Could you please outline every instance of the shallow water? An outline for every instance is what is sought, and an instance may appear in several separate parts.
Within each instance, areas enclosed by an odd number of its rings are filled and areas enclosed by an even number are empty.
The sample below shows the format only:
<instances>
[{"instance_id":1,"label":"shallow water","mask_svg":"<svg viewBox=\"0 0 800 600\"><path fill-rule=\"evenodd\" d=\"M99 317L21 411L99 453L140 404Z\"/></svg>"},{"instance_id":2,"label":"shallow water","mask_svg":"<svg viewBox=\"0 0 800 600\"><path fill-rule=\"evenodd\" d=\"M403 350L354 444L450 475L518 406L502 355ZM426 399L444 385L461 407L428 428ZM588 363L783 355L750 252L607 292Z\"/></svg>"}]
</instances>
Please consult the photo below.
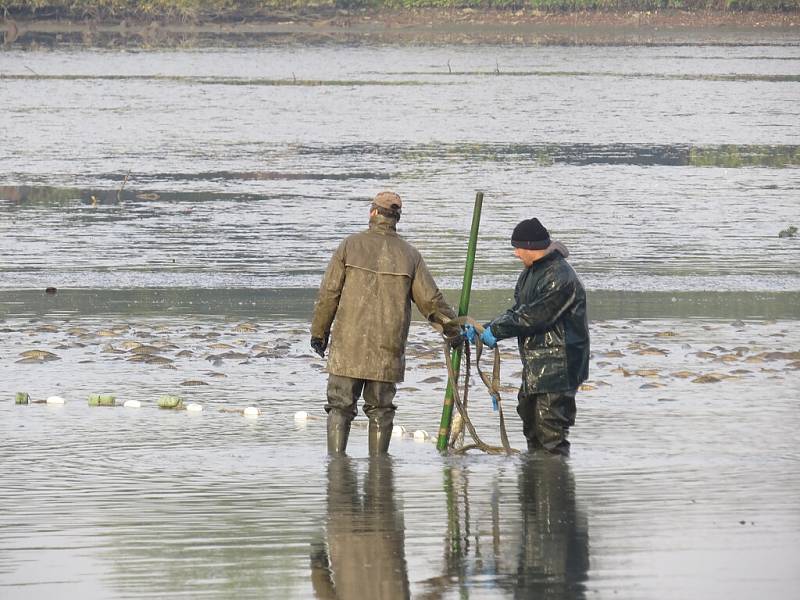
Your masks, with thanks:
<instances>
[{"instance_id":1,"label":"shallow water","mask_svg":"<svg viewBox=\"0 0 800 600\"><path fill-rule=\"evenodd\" d=\"M759 46L624 47L380 46L315 45L129 52L69 48L0 52L0 390L0 471L0 597L327 597L372 596L434 598L791 597L800 584L800 456L796 447L800 310L798 239L777 234L799 220L798 44L782 37ZM507 306L519 267L506 242L513 223L536 214L566 244L588 289L593 338L592 378L581 392L570 460L490 456L440 457L432 442L393 439L389 464L368 461L363 416L350 437L351 460L328 464L324 447L324 365L306 346L315 285L340 237L363 228L370 196L384 188L397 189L407 201L400 229L421 251L452 302L457 300L474 191L486 191L471 314L488 319ZM398 422L412 430L437 430L446 377L436 336L419 323L412 325L407 381L400 386ZM512 446L524 445L513 401L521 370L511 344L503 344L503 393ZM489 443L498 443L497 418L485 394L472 390L472 418ZM86 397L101 391L143 401L142 409L88 407ZM200 414L158 410L157 397L174 392L205 406ZM133 362L126 341L155 345L164 365ZM16 391L66 397L65 406L12 404ZM60 359L35 365L16 362L31 348L52 351ZM258 420L220 409L261 406ZM298 425L292 415L302 409L317 417Z\"/></svg>"},{"instance_id":2,"label":"shallow water","mask_svg":"<svg viewBox=\"0 0 800 600\"><path fill-rule=\"evenodd\" d=\"M398 190L408 202L400 230L419 247L444 288L459 288L475 190L486 191L475 284L480 289L508 288L519 269L507 243L512 224L535 213L571 249L573 261L591 290L799 291L798 238L778 238L778 233L798 220L800 133L797 105L800 52L797 45L780 43L766 46L632 47L355 47L335 45L125 52L68 48L37 52L6 50L0 54L4 144L0 147L0 287L5 288L313 288L341 235L363 228L369 198L384 187Z\"/></svg>"},{"instance_id":3,"label":"shallow water","mask_svg":"<svg viewBox=\"0 0 800 600\"><path fill-rule=\"evenodd\" d=\"M0 465L5 475L0 504L2 597L22 598L80 594L88 598L153 597L182 593L200 597L244 596L324 597L332 579L349 598L348 580L366 577L365 546L390 597L484 598L545 596L663 598L664 594L710 598L790 597L798 582L800 531L798 455L794 433L800 425L795 403L800 384L797 363L798 321L623 320L595 322L590 386L579 394L579 413L570 460L484 456L441 458L432 443L394 438L391 465L369 464L362 415L351 433L350 463L329 465L325 455L322 362L308 352L304 322L262 323L254 332L235 331L236 321L184 318L6 320L0 351L0 376L9 397L0 406ZM408 376L398 393L398 422L413 430L437 430L446 376L435 335L421 325L412 326ZM521 427L512 407L520 368L511 344L503 344L503 394L512 446L522 447ZM497 422L487 395L476 388L470 398L475 425L488 442L497 443ZM112 353L128 340L160 346L175 368L129 362L132 352ZM177 393L205 407L200 414L157 409L154 402L161 393ZM142 409L88 407L85 399L91 392L114 392L119 400L141 399ZM65 406L11 404L11 390L27 390L35 400L56 393L67 399ZM61 359L41 364L17 364L18 354L30 348L49 349ZM256 420L219 409L258 405L264 413ZM218 360L223 343L250 357ZM313 417L302 425L292 417L300 409ZM715 375L716 383L694 382L701 375ZM208 386L181 386L186 380L202 380Z\"/></svg>"}]
</instances>

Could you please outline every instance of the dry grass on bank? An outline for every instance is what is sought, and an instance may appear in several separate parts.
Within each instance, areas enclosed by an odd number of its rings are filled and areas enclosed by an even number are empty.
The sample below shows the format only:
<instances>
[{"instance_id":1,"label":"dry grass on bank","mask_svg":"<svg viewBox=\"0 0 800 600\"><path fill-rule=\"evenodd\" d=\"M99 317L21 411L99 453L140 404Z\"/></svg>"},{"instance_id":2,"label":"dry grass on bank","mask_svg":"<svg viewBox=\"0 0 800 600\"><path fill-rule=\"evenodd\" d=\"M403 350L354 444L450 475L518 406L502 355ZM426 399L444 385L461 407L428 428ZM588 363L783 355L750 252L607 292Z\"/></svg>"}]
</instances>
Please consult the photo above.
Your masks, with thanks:
<instances>
[{"instance_id":1,"label":"dry grass on bank","mask_svg":"<svg viewBox=\"0 0 800 600\"><path fill-rule=\"evenodd\" d=\"M311 0L143 0L13 0L2 5L6 17L33 19L85 19L102 20L127 19L156 19L168 21L204 20L235 21L243 19L273 19L285 13L300 14L322 14L340 10L394 11L408 9L468 9L498 11L542 11L552 13L590 11L615 12L672 10L695 12L713 11L718 12L752 11L767 12L800 12L800 0Z\"/></svg>"}]
</instances>

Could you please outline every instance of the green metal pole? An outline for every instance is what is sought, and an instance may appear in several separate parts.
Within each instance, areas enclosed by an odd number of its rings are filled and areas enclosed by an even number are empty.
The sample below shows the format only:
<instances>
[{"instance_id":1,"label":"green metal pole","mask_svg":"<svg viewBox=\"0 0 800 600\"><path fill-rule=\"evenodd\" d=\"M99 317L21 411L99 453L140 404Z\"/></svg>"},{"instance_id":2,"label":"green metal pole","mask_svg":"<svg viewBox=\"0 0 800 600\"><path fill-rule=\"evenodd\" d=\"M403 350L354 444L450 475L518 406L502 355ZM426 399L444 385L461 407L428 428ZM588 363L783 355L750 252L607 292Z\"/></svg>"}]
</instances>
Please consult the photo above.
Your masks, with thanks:
<instances>
[{"instance_id":1,"label":"green metal pole","mask_svg":"<svg viewBox=\"0 0 800 600\"><path fill-rule=\"evenodd\" d=\"M483 198L483 192L477 192L476 195L464 274L458 316L468 315L470 296L477 242ZM450 434L454 401L453 382L449 381L446 390L437 442L437 448L441 453L447 449ZM452 366L454 373L458 375L462 355L461 350L457 349L452 354Z\"/></svg>"}]
</instances>

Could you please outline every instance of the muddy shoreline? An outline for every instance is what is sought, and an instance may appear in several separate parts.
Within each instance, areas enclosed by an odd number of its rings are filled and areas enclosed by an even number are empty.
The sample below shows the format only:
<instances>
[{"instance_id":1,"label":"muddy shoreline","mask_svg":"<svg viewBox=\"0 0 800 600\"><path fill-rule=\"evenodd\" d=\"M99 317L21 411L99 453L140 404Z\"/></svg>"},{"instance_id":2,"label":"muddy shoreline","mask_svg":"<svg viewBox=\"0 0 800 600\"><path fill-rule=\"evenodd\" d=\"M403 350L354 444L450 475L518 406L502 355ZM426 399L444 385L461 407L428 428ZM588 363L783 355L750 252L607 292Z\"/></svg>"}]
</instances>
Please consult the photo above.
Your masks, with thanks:
<instances>
[{"instance_id":1,"label":"muddy shoreline","mask_svg":"<svg viewBox=\"0 0 800 600\"><path fill-rule=\"evenodd\" d=\"M249 15L230 15L178 21L144 19L100 20L24 19L0 21L5 48L50 43L58 44L158 46L252 41L263 42L449 43L593 45L598 44L715 44L800 43L800 13L659 11L655 12L601 12L547 13L532 10L506 11L466 9L417 9L413 10L321 10L313 12L277 12Z\"/></svg>"}]
</instances>

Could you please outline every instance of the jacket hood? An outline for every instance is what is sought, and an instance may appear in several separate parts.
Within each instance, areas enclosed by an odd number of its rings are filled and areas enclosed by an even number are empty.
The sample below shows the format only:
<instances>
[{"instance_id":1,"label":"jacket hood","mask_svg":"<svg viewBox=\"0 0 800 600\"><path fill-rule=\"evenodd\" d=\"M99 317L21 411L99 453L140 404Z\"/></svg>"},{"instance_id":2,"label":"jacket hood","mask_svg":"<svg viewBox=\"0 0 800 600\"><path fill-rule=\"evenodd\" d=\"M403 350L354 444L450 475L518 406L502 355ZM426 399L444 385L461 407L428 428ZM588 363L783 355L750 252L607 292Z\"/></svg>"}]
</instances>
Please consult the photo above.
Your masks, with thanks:
<instances>
[{"instance_id":1,"label":"jacket hood","mask_svg":"<svg viewBox=\"0 0 800 600\"><path fill-rule=\"evenodd\" d=\"M547 252L546 256L556 252L560 254L565 258L569 257L569 252L566 246L562 243L558 241L551 241L550 245L547 248Z\"/></svg>"}]
</instances>

